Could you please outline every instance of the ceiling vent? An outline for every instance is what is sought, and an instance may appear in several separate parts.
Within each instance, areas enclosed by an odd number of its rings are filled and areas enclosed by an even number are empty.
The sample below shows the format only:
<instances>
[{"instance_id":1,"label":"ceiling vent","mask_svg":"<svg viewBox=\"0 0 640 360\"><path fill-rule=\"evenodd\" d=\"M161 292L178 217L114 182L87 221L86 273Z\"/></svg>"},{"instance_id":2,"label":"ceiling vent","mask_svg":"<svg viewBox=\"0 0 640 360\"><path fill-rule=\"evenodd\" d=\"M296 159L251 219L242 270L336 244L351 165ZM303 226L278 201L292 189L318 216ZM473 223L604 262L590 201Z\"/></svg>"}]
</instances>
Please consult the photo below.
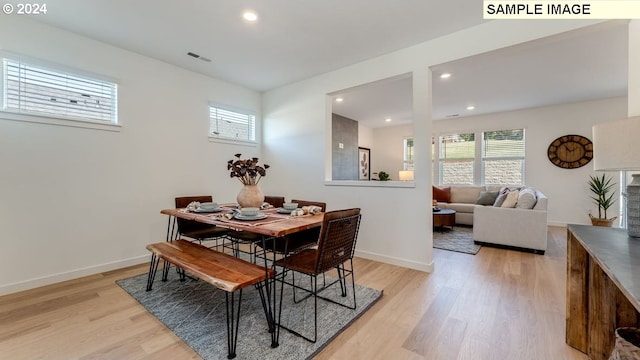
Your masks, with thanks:
<instances>
[{"instance_id":1,"label":"ceiling vent","mask_svg":"<svg viewBox=\"0 0 640 360\"><path fill-rule=\"evenodd\" d=\"M193 58L201 60L207 62L211 62L212 60L208 58L201 56L198 54L192 52L188 52L187 55L193 57Z\"/></svg>"}]
</instances>

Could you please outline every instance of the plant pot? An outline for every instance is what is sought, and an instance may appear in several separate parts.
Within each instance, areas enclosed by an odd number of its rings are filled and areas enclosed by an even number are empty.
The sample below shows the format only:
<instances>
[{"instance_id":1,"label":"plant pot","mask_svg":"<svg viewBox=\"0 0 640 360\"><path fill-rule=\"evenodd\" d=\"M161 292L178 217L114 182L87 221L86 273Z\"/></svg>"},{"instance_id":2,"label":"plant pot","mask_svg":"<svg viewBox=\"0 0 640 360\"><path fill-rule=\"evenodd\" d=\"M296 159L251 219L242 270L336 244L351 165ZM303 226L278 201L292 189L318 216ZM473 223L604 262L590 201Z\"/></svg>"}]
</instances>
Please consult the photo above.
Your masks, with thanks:
<instances>
[{"instance_id":1,"label":"plant pot","mask_svg":"<svg viewBox=\"0 0 640 360\"><path fill-rule=\"evenodd\" d=\"M613 222L617 219L617 216L609 219L601 218L596 218L589 214L590 219L593 226L612 227Z\"/></svg>"},{"instance_id":2,"label":"plant pot","mask_svg":"<svg viewBox=\"0 0 640 360\"><path fill-rule=\"evenodd\" d=\"M239 192L237 196L237 200L238 204L242 207L255 207L260 208L264 201L264 195L260 189L257 185L244 185L240 192Z\"/></svg>"}]
</instances>

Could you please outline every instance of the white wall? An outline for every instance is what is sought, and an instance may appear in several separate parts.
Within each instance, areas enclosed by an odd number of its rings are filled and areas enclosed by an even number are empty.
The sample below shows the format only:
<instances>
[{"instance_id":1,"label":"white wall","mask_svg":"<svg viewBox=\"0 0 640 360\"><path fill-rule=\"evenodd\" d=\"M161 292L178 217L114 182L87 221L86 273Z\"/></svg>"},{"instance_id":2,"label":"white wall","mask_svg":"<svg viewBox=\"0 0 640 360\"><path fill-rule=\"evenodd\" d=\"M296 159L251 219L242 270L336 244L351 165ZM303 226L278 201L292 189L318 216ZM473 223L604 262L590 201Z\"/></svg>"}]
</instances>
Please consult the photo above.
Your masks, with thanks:
<instances>
[{"instance_id":1,"label":"white wall","mask_svg":"<svg viewBox=\"0 0 640 360\"><path fill-rule=\"evenodd\" d=\"M219 201L234 201L241 185L226 173L226 163L237 151L246 155L260 155L258 148L208 142L208 102L213 101L255 111L260 120L261 94L181 69L170 65L16 16L4 16L0 22L0 49L6 50L116 79L119 84L119 117L123 124L121 132L113 132L4 120L0 112L0 213L2 238L0 242L0 294L10 292L146 261L149 255L144 245L165 239L167 218L159 213L161 209L173 206L174 197L184 195L213 194Z\"/></svg>"},{"instance_id":2,"label":"white wall","mask_svg":"<svg viewBox=\"0 0 640 360\"><path fill-rule=\"evenodd\" d=\"M374 129L373 134L374 140L372 148L372 172L386 171L390 175L393 180L399 180L399 171L403 170L404 144L404 138L413 136L413 125L400 125L402 126L383 127Z\"/></svg>"},{"instance_id":3,"label":"white wall","mask_svg":"<svg viewBox=\"0 0 640 360\"><path fill-rule=\"evenodd\" d=\"M640 66L637 65L640 64L640 20L635 20L631 20L629 24L629 52L628 56L629 60L628 73L629 82L628 83L628 96L629 100L628 109L628 117L640 116Z\"/></svg>"},{"instance_id":4,"label":"white wall","mask_svg":"<svg viewBox=\"0 0 640 360\"><path fill-rule=\"evenodd\" d=\"M561 169L552 164L547 157L547 150L550 143L559 136L570 134L577 134L592 139L592 128L594 124L626 117L627 105L627 98L613 98L593 101L499 113L455 119L439 120L434 122L433 129L435 135L469 131L495 130L517 128L525 128L526 144L525 179L526 185L539 189L549 197L548 214L549 224L563 226L567 224L591 224L586 211L591 210L597 216L597 206L592 204L587 184L590 175L600 175L594 171L592 162L578 169ZM610 218L619 215L619 202L607 211ZM614 180L618 180L617 173L610 173Z\"/></svg>"},{"instance_id":5,"label":"white wall","mask_svg":"<svg viewBox=\"0 0 640 360\"><path fill-rule=\"evenodd\" d=\"M374 129L371 128L363 125L360 122L358 125L358 143L359 147L372 148L372 147L374 143Z\"/></svg>"},{"instance_id":6,"label":"white wall","mask_svg":"<svg viewBox=\"0 0 640 360\"><path fill-rule=\"evenodd\" d=\"M431 134L431 109L430 98L431 80L428 67L437 64L589 25L596 22L553 21L519 22L498 22L494 21L431 41L267 92L263 97L264 135L263 153L266 157L275 159L274 169L278 169L265 185L271 193L280 193L287 196L324 199L330 209L349 207L362 207L363 219L358 246L358 255L424 270L433 269L431 222L430 204L431 188L430 138ZM331 140L331 106L326 94L398 75L412 72L414 93L413 103L416 152L415 188L372 187L364 186L332 186L324 182L330 178L331 156L330 148Z\"/></svg>"}]
</instances>

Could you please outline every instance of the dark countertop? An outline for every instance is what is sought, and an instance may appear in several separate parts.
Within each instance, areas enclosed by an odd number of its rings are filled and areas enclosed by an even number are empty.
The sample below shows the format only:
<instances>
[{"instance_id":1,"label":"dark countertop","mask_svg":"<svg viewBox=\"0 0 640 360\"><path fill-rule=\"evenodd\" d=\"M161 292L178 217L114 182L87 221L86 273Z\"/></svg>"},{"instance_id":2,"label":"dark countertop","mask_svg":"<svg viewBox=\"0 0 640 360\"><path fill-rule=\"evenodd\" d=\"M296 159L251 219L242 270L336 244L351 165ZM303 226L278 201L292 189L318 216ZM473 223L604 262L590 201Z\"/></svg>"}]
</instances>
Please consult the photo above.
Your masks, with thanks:
<instances>
[{"instance_id":1,"label":"dark countertop","mask_svg":"<svg viewBox=\"0 0 640 360\"><path fill-rule=\"evenodd\" d=\"M640 312L640 238L629 237L626 229L581 225L569 225L568 228L585 248L590 255L595 260L627 298L636 310Z\"/></svg>"}]
</instances>

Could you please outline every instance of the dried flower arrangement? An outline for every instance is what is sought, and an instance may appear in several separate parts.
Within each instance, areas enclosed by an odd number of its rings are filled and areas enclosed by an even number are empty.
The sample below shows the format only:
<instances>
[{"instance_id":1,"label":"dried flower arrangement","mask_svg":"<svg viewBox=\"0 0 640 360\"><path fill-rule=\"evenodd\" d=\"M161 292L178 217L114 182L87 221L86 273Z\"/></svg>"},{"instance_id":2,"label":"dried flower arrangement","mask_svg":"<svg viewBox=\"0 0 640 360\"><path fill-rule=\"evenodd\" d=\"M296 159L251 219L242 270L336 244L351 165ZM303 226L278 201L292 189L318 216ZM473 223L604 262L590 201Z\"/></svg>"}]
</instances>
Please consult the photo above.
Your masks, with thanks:
<instances>
[{"instance_id":1,"label":"dried flower arrangement","mask_svg":"<svg viewBox=\"0 0 640 360\"><path fill-rule=\"evenodd\" d=\"M247 185L257 185L262 177L266 176L266 171L269 167L269 165L259 166L258 163L259 159L255 157L250 159L241 160L241 154L235 154L236 160L229 160L228 162L227 169L230 170L230 177L237 177L242 184Z\"/></svg>"}]
</instances>

